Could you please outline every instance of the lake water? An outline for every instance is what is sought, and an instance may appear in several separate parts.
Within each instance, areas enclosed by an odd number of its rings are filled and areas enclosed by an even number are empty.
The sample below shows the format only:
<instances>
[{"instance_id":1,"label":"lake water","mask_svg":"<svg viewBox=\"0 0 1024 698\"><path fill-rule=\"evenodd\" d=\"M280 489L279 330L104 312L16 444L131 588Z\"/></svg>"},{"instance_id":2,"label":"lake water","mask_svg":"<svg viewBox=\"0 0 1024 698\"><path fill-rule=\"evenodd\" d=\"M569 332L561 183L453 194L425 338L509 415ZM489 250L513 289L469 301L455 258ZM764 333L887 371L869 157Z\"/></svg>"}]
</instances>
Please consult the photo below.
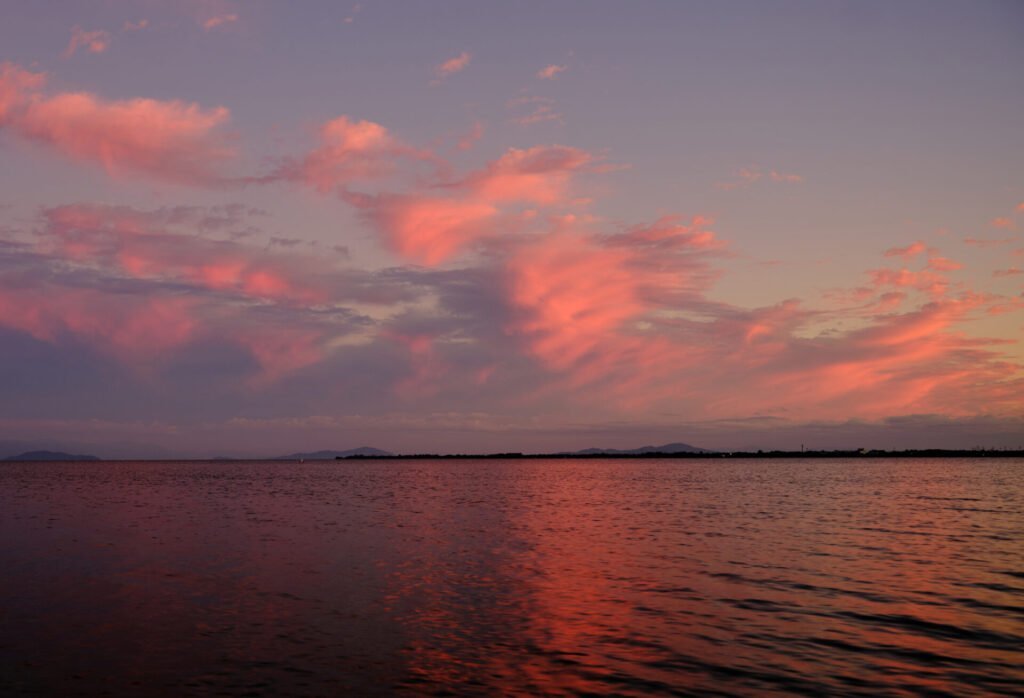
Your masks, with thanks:
<instances>
[{"instance_id":1,"label":"lake water","mask_svg":"<svg viewBox=\"0 0 1024 698\"><path fill-rule=\"evenodd\" d=\"M485 694L760 695L769 693L879 695L1020 695L1024 688L1024 460L907 460L654 460L243 462L0 464L0 693L22 695L198 695Z\"/></svg>"}]
</instances>

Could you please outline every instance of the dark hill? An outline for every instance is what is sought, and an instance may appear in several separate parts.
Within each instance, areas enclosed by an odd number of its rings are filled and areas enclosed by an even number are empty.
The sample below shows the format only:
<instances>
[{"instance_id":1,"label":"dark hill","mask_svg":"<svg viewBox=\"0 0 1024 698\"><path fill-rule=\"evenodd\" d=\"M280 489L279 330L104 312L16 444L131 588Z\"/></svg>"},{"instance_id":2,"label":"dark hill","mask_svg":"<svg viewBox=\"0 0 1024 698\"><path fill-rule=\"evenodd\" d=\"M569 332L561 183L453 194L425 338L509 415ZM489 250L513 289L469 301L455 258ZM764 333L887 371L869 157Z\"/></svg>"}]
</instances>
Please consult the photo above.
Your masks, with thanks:
<instances>
[{"instance_id":1,"label":"dark hill","mask_svg":"<svg viewBox=\"0 0 1024 698\"><path fill-rule=\"evenodd\" d=\"M102 460L98 457L93 455L78 455L59 452L40 450L42 451L30 451L5 458L4 461L97 461Z\"/></svg>"}]
</instances>

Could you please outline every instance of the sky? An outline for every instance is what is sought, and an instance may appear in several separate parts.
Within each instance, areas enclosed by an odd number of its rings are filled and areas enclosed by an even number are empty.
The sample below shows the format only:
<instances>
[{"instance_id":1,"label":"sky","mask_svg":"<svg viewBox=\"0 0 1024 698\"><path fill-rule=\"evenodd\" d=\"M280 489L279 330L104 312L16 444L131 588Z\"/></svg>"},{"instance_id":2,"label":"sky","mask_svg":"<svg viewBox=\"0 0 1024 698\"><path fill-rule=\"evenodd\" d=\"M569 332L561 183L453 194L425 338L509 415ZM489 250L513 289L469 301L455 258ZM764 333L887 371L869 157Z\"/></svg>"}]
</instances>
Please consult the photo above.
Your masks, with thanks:
<instances>
[{"instance_id":1,"label":"sky","mask_svg":"<svg viewBox=\"0 0 1024 698\"><path fill-rule=\"evenodd\" d=\"M311 2L108 0L45 3L0 0L0 454L33 448L73 449L108 457L271 456L290 452L372 446L396 452L539 452L684 441L705 448L1021 448L1024 444L1024 9L1020 2Z\"/></svg>"}]
</instances>

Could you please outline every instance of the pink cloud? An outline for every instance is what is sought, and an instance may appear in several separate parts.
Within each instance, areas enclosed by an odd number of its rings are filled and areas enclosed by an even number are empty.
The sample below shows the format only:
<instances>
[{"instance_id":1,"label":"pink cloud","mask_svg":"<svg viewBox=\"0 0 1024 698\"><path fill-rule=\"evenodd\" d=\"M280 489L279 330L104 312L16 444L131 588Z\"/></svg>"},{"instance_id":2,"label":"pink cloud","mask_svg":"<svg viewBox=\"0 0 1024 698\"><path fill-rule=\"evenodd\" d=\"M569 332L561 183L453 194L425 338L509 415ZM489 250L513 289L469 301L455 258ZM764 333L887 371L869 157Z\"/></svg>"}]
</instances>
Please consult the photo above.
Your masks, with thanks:
<instances>
[{"instance_id":1,"label":"pink cloud","mask_svg":"<svg viewBox=\"0 0 1024 698\"><path fill-rule=\"evenodd\" d=\"M139 211L127 208L90 205L69 205L46 210L43 234L44 250L77 263L99 265L139 279L176 281L245 298L263 299L289 304L317 304L327 300L327 290L309 281L317 265L282 254L275 254L226 242L196 237L190 227L200 222L192 216Z\"/></svg>"},{"instance_id":2,"label":"pink cloud","mask_svg":"<svg viewBox=\"0 0 1024 698\"><path fill-rule=\"evenodd\" d=\"M215 168L231 156L231 151L214 132L227 121L229 114L227 108L204 109L197 104L147 99L107 101L88 93L60 93L47 97L40 91L45 80L45 75L25 71L10 64L4 64L0 70L0 125L27 140L47 145L75 159L100 163L113 175L135 172L182 184L212 184L218 180Z\"/></svg>"},{"instance_id":3,"label":"pink cloud","mask_svg":"<svg viewBox=\"0 0 1024 698\"><path fill-rule=\"evenodd\" d=\"M26 103L30 95L42 88L46 80L45 74L27 71L9 62L0 63L0 127L6 126L14 120L16 116L15 110Z\"/></svg>"},{"instance_id":4,"label":"pink cloud","mask_svg":"<svg viewBox=\"0 0 1024 698\"><path fill-rule=\"evenodd\" d=\"M700 294L711 282L703 256L721 247L703 227L709 220L697 216L690 225L681 224L676 217L666 217L649 226L639 226L613 236L586 235L569 229L537 237L517 246L504 265L509 302L515 309L515 321L509 329L524 340L526 348L548 368L564 374L572 386L603 386L628 400L645 402L658 394L666 377L690 364L703 352L676 348L666 337L652 331L654 315L662 307L684 308L700 302Z\"/></svg>"},{"instance_id":5,"label":"pink cloud","mask_svg":"<svg viewBox=\"0 0 1024 698\"><path fill-rule=\"evenodd\" d=\"M222 221L234 218L234 225L245 223L236 207L196 209L182 207L145 211L122 207L77 204L44 210L37 250L14 258L0 253L0 324L50 343L80 342L146 373L194 343L237 345L251 355L258 368L246 381L251 388L262 388L328 357L331 340L357 329L359 323L349 325L352 314L337 305L341 298L355 298L364 303L392 305L403 295L357 286L364 277L346 271L346 280L339 279L339 269L315 256L280 253L196 234L211 229L228 235L233 226Z\"/></svg>"},{"instance_id":6,"label":"pink cloud","mask_svg":"<svg viewBox=\"0 0 1024 698\"><path fill-rule=\"evenodd\" d=\"M169 295L143 298L126 295L105 294L95 290L51 286L47 288L0 288L0 324L27 333L41 341L54 342L66 334L81 337L101 350L128 361L144 363L160 357L166 352L182 345L192 338L196 324L192 314L194 301Z\"/></svg>"},{"instance_id":7,"label":"pink cloud","mask_svg":"<svg viewBox=\"0 0 1024 698\"><path fill-rule=\"evenodd\" d=\"M382 234L388 247L411 260L422 264L437 265L477 242L493 238L536 216L536 210L518 211L511 208L520 203L550 207L575 205L569 191L572 179L577 173L599 168L593 164L594 157L584 151L563 146L545 146L525 150L511 149L495 161L461 179L439 182L433 186L418 185L412 193L368 195L346 190L338 192L342 198L360 210L365 218ZM416 153L415 158L438 161L433 155ZM437 169L446 169L442 162Z\"/></svg>"},{"instance_id":8,"label":"pink cloud","mask_svg":"<svg viewBox=\"0 0 1024 698\"><path fill-rule=\"evenodd\" d=\"M558 370L568 370L611 340L621 326L645 308L638 286L638 279L627 267L629 250L601 248L584 236L566 233L541 237L520 248L506 263L510 302L520 311L515 330L528 338L529 350L547 365Z\"/></svg>"},{"instance_id":9,"label":"pink cloud","mask_svg":"<svg viewBox=\"0 0 1024 698\"><path fill-rule=\"evenodd\" d=\"M467 68L471 60L471 55L467 51L462 53L443 62L435 68L435 77L439 80L462 71Z\"/></svg>"},{"instance_id":10,"label":"pink cloud","mask_svg":"<svg viewBox=\"0 0 1024 698\"><path fill-rule=\"evenodd\" d=\"M525 150L511 149L483 170L467 178L467 185L482 199L492 202L524 202L548 205L565 200L568 185L572 176L587 167L594 160L587 151L561 146L538 146Z\"/></svg>"},{"instance_id":11,"label":"pink cloud","mask_svg":"<svg viewBox=\"0 0 1024 698\"><path fill-rule=\"evenodd\" d=\"M247 323L235 323L229 340L247 349L260 366L261 371L249 380L249 386L256 388L265 387L297 371L322 361L327 356L323 344L327 334L321 329L293 326L283 322L271 323Z\"/></svg>"},{"instance_id":12,"label":"pink cloud","mask_svg":"<svg viewBox=\"0 0 1024 698\"><path fill-rule=\"evenodd\" d=\"M204 31L209 31L237 22L239 19L239 15L231 13L232 14L224 14L211 17L203 21L202 24Z\"/></svg>"},{"instance_id":13,"label":"pink cloud","mask_svg":"<svg viewBox=\"0 0 1024 698\"><path fill-rule=\"evenodd\" d=\"M264 183L285 180L299 181L324 193L332 192L340 194L352 183L384 179L399 170L398 165L403 159L408 163L429 163L439 172L447 168L443 160L427 150L416 149L401 142L381 125L367 120L355 121L343 115L321 125L319 132L320 144L301 159L285 160L272 175L254 180Z\"/></svg>"},{"instance_id":14,"label":"pink cloud","mask_svg":"<svg viewBox=\"0 0 1024 698\"><path fill-rule=\"evenodd\" d=\"M773 181L785 183L798 183L802 182L804 178L800 175L789 173L783 173L773 170L768 174Z\"/></svg>"},{"instance_id":15,"label":"pink cloud","mask_svg":"<svg viewBox=\"0 0 1024 698\"><path fill-rule=\"evenodd\" d=\"M552 64L543 68L537 72L536 76L541 79L552 80L556 78L558 74L566 70L568 66Z\"/></svg>"},{"instance_id":16,"label":"pink cloud","mask_svg":"<svg viewBox=\"0 0 1024 698\"><path fill-rule=\"evenodd\" d=\"M111 39L110 35L107 31L101 30L87 31L77 26L72 29L72 36L62 56L68 58L72 57L80 48L90 53L97 54L105 52L110 47Z\"/></svg>"},{"instance_id":17,"label":"pink cloud","mask_svg":"<svg viewBox=\"0 0 1024 698\"><path fill-rule=\"evenodd\" d=\"M41 341L58 344L71 337L146 373L192 342L207 338L238 345L250 353L261 369L247 381L251 387L265 387L289 374L322 360L325 355L323 345L324 330L285 323L245 320L229 306L217 307L193 297L183 297L172 292L156 291L145 294L108 293L95 289L84 289L48 284L43 287L25 288L0 287L0 325L26 333Z\"/></svg>"},{"instance_id":18,"label":"pink cloud","mask_svg":"<svg viewBox=\"0 0 1024 698\"><path fill-rule=\"evenodd\" d=\"M136 21L129 20L124 22L123 27L123 31L130 32L145 30L149 25L149 20L144 18Z\"/></svg>"},{"instance_id":19,"label":"pink cloud","mask_svg":"<svg viewBox=\"0 0 1024 698\"><path fill-rule=\"evenodd\" d=\"M986 312L1003 304L999 298L965 292L950 298L951 283L936 271L876 270L872 273L876 286L900 288L879 294L872 302L849 311L815 310L796 300L749 311L709 302L704 295L717 277L704 255L720 252L723 245L704 227L710 222L698 217L688 226L671 217L612 236L585 235L567 230L521 242L505 263L507 297L515 312L509 330L523 342L524 348L585 401L602 394L638 404L698 405L701 416L726 418L748 413L784 414L791 418L850 417L876 418L906 409L953 413L957 410L1015 404L1002 383L1020 369L1000 367L998 354L982 351L950 329L976 312ZM904 289L916 290L934 299L915 311L891 314L911 299ZM827 326L848 317L859 316L860 329L841 331ZM933 266L950 271L955 264L933 255Z\"/></svg>"},{"instance_id":20,"label":"pink cloud","mask_svg":"<svg viewBox=\"0 0 1024 698\"><path fill-rule=\"evenodd\" d=\"M1015 228L1015 225L1012 219L1005 217L997 217L990 220L990 225L995 228L1011 230Z\"/></svg>"},{"instance_id":21,"label":"pink cloud","mask_svg":"<svg viewBox=\"0 0 1024 698\"><path fill-rule=\"evenodd\" d=\"M893 257L912 258L928 250L926 246L922 241L916 241L909 246L900 248L898 247L888 249L884 254L885 257Z\"/></svg>"},{"instance_id":22,"label":"pink cloud","mask_svg":"<svg viewBox=\"0 0 1024 698\"><path fill-rule=\"evenodd\" d=\"M473 199L394 195L383 195L375 197L357 197L352 200L383 235L389 247L410 260L429 265L435 265L447 260L470 243L493 232L490 228L499 212L491 203Z\"/></svg>"},{"instance_id":23,"label":"pink cloud","mask_svg":"<svg viewBox=\"0 0 1024 698\"><path fill-rule=\"evenodd\" d=\"M364 179L382 176L392 169L391 157L401 148L384 127L369 121L352 122L345 115L323 124L320 131L321 146L306 156L300 167L301 178L321 191L329 191L338 185L354 179Z\"/></svg>"}]
</instances>

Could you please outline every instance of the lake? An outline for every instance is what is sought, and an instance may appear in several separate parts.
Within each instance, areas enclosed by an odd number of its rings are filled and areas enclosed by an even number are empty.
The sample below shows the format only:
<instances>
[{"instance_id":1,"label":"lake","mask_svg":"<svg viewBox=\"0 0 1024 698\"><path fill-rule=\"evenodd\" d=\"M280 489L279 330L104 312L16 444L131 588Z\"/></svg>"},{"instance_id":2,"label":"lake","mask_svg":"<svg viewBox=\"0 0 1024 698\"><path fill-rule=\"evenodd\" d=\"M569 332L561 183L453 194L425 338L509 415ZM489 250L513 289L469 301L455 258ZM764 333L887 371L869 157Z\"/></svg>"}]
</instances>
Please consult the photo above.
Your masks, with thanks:
<instances>
[{"instance_id":1,"label":"lake","mask_svg":"<svg viewBox=\"0 0 1024 698\"><path fill-rule=\"evenodd\" d=\"M7 695L221 695L554 694L687 695L840 694L1019 695L1024 689L1024 459L764 460L558 460L1 463L0 485L0 693Z\"/></svg>"}]
</instances>

